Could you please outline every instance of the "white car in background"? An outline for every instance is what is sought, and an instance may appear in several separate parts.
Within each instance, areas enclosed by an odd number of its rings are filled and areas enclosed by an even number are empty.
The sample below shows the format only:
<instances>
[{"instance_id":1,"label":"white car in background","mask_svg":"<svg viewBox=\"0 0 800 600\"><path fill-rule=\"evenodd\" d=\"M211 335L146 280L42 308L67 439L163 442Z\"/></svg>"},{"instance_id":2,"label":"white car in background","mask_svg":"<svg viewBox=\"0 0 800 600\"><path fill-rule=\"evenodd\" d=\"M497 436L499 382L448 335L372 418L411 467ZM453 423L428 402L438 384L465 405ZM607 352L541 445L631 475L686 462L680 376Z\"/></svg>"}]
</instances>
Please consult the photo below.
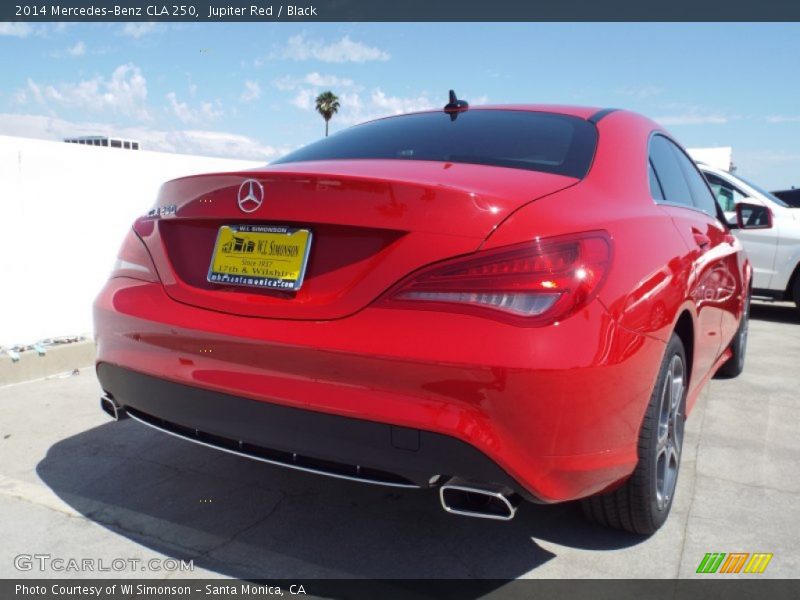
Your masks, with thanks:
<instances>
[{"instance_id":1,"label":"white car in background","mask_svg":"<svg viewBox=\"0 0 800 600\"><path fill-rule=\"evenodd\" d=\"M724 170L698 162L698 167L705 176L734 233L742 242L753 266L753 295L781 300L793 300L800 311L800 209L793 208L769 192L747 181Z\"/></svg>"}]
</instances>

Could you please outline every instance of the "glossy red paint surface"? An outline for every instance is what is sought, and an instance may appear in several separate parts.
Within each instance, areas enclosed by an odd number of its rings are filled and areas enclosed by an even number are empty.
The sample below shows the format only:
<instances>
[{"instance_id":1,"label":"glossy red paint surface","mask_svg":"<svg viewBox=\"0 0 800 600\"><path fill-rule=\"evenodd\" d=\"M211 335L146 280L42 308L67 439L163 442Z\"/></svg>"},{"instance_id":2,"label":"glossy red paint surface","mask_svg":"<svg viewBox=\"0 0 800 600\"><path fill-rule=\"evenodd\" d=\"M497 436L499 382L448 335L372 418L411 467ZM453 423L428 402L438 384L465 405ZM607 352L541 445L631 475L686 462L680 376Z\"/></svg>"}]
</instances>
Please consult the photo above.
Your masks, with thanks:
<instances>
[{"instance_id":1,"label":"glossy red paint surface","mask_svg":"<svg viewBox=\"0 0 800 600\"><path fill-rule=\"evenodd\" d=\"M590 495L622 480L635 468L638 432L666 343L680 319L690 319L692 364L689 406L722 360L739 321L750 274L741 246L717 220L692 209L656 205L649 195L646 145L656 123L620 110L598 122L599 143L592 167L584 180L514 169L448 163L368 160L286 164L249 172L190 177L165 184L157 206L177 205L175 215L138 220L134 228L146 246L160 281L144 281L128 271L110 279L94 305L99 360L174 381L274 403L438 432L469 442L496 462L534 495L546 501L563 501ZM533 240L599 230L606 232L612 243L611 265L597 294L564 321L533 327L445 309L419 310L379 302L382 295L410 274L443 260ZM252 221L312 228L315 239L303 289L293 294L210 285L204 279L217 226ZM266 191L263 209L246 216L236 206L236 189L247 176L260 180ZM588 119L597 109L566 107L512 107L516 110L549 110Z\"/></svg>"},{"instance_id":2,"label":"glossy red paint surface","mask_svg":"<svg viewBox=\"0 0 800 600\"><path fill-rule=\"evenodd\" d=\"M304 319L340 318L360 310L398 280L414 270L435 261L474 251L501 219L531 200L577 183L576 178L506 168L498 181L495 168L478 165L427 162L381 161L360 160L288 164L253 173L217 174L189 177L164 184L159 197L159 205L176 205L175 218L138 221L135 228L149 248L167 293L176 300L206 308L250 316ZM224 222L244 223L265 221L276 224L313 227L314 236L309 263L309 275L300 291L288 300L285 295L257 290L249 294L241 288L226 289L206 281L209 259L219 225ZM246 215L236 207L236 195L242 180L255 174L266 190L262 210Z\"/></svg>"}]
</instances>

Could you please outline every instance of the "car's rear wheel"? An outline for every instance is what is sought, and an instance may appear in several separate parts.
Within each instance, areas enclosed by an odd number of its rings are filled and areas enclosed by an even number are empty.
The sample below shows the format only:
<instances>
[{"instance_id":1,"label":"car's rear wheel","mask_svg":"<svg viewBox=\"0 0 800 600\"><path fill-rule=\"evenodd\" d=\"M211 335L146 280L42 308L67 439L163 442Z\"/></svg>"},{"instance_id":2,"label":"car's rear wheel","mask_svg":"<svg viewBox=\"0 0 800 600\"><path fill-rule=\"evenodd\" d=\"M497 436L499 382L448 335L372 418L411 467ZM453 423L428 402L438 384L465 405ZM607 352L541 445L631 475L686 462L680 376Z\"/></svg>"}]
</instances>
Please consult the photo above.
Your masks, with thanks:
<instances>
[{"instance_id":1,"label":"car's rear wheel","mask_svg":"<svg viewBox=\"0 0 800 600\"><path fill-rule=\"evenodd\" d=\"M722 365L718 371L718 375L730 378L736 377L741 374L744 368L749 326L750 302L750 294L748 294L745 300L743 314L738 328L733 340L731 341L730 348L732 354L731 358Z\"/></svg>"},{"instance_id":2,"label":"car's rear wheel","mask_svg":"<svg viewBox=\"0 0 800 600\"><path fill-rule=\"evenodd\" d=\"M638 449L638 463L631 477L620 487L612 491L596 495L582 500L582 507L587 517L598 524L645 535L655 532L665 521L669 513L674 496L680 464L684 434L685 406L689 375L684 346L679 336L673 334L667 346L655 387L650 399L640 431Z\"/></svg>"}]
</instances>

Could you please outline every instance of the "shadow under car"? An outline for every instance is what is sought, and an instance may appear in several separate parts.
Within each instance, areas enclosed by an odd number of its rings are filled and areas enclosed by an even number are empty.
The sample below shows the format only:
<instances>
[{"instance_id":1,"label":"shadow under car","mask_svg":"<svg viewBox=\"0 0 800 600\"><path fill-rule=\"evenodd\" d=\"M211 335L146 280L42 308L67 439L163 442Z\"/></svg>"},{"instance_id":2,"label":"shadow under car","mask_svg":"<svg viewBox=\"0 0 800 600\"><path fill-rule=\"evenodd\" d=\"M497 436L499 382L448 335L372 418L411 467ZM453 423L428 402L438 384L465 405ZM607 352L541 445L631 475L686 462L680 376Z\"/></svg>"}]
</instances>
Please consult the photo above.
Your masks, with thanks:
<instances>
[{"instance_id":1,"label":"shadow under car","mask_svg":"<svg viewBox=\"0 0 800 600\"><path fill-rule=\"evenodd\" d=\"M436 490L399 490L294 472L205 448L149 429L132 420L108 423L65 439L51 446L36 468L40 479L73 509L107 529L165 555L194 562L194 566L241 579L287 578L475 578L505 581L520 577L556 556L536 543L536 538L572 547L599 550L622 548L640 543L644 538L591 525L584 520L576 503L549 506L523 504L514 520L506 523L452 516L441 510Z\"/></svg>"}]
</instances>

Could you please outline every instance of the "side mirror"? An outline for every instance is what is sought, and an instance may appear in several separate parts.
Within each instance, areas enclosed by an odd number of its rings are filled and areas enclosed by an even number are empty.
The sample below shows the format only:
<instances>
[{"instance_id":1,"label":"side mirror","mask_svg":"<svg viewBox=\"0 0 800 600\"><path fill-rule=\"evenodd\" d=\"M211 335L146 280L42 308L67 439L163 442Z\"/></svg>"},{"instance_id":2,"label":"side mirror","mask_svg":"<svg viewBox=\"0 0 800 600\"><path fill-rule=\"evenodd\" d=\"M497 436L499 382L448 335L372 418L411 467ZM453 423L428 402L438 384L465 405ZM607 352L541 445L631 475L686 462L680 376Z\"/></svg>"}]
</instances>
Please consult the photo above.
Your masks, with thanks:
<instances>
[{"instance_id":1,"label":"side mirror","mask_svg":"<svg viewBox=\"0 0 800 600\"><path fill-rule=\"evenodd\" d=\"M737 225L739 229L770 229L773 225L772 213L768 207L756 204L741 203L736 205L736 213Z\"/></svg>"}]
</instances>

